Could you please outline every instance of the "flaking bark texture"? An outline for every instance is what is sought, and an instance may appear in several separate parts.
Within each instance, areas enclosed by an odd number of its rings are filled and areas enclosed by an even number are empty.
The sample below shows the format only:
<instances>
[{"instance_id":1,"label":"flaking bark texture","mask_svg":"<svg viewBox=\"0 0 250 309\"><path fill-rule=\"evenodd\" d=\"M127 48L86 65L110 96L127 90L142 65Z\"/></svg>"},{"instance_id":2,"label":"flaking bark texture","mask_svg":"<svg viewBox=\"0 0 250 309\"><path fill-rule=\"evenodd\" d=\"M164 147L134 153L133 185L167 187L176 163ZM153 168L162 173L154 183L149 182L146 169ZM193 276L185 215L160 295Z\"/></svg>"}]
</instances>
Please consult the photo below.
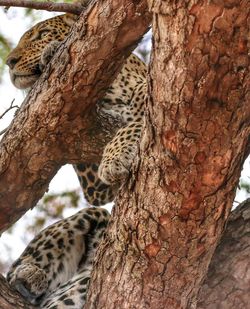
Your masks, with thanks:
<instances>
[{"instance_id":1,"label":"flaking bark texture","mask_svg":"<svg viewBox=\"0 0 250 309\"><path fill-rule=\"evenodd\" d=\"M105 0L94 3L79 19L65 43L61 47L48 69L33 88L20 109L10 128L2 140L0 146L0 232L7 228L38 201L47 189L50 181L60 167L65 163L96 162L101 158L103 147L108 142L119 127L119 123L105 119L99 119L96 114L94 103L101 98L108 86L114 79L126 58L136 45L138 41L147 30L151 19L147 9L146 0L135 1L127 0Z\"/></svg>"},{"instance_id":2,"label":"flaking bark texture","mask_svg":"<svg viewBox=\"0 0 250 309\"><path fill-rule=\"evenodd\" d=\"M244 309L249 308L250 300L250 198L235 209L230 215L226 230L216 250L210 265L206 279L199 293L198 309Z\"/></svg>"},{"instance_id":3,"label":"flaking bark texture","mask_svg":"<svg viewBox=\"0 0 250 309\"><path fill-rule=\"evenodd\" d=\"M85 308L158 309L196 308L198 292L229 215L242 165L248 149L250 109L249 102L249 20L250 2L246 0L242 1L148 1L150 9L153 13L153 51L150 68L150 95L147 120L135 169L129 181L120 192L106 237L98 251L97 260L93 274L87 303Z\"/></svg>"}]
</instances>

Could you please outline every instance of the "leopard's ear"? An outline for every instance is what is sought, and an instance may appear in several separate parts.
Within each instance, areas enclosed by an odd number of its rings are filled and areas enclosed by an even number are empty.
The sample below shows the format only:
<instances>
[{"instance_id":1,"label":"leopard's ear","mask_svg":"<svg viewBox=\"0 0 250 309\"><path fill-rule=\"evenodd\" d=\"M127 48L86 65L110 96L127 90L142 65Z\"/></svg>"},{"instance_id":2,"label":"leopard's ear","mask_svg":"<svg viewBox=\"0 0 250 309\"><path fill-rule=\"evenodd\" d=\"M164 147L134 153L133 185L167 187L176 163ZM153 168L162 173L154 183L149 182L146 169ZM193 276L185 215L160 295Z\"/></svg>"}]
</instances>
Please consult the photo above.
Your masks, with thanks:
<instances>
[{"instance_id":1,"label":"leopard's ear","mask_svg":"<svg viewBox=\"0 0 250 309\"><path fill-rule=\"evenodd\" d=\"M74 14L68 13L67 13L63 15L64 22L68 25L71 26L75 23L79 16ZM73 3L77 3L81 4L82 8L82 10L85 10L90 2L92 1L90 0L73 0Z\"/></svg>"},{"instance_id":2,"label":"leopard's ear","mask_svg":"<svg viewBox=\"0 0 250 309\"><path fill-rule=\"evenodd\" d=\"M78 15L70 14L72 13L69 13L62 15L63 20L67 25L71 27L77 20L79 17Z\"/></svg>"},{"instance_id":3,"label":"leopard's ear","mask_svg":"<svg viewBox=\"0 0 250 309\"><path fill-rule=\"evenodd\" d=\"M74 14L68 13L67 13L63 15L63 18L66 24L70 26L71 26L75 23L79 16ZM82 10L85 10L90 2L92 1L90 0L73 0L73 3L80 3L82 7Z\"/></svg>"},{"instance_id":4,"label":"leopard's ear","mask_svg":"<svg viewBox=\"0 0 250 309\"><path fill-rule=\"evenodd\" d=\"M88 5L92 0L75 0L71 1L74 3L78 3L82 5L83 7L87 7Z\"/></svg>"}]
</instances>

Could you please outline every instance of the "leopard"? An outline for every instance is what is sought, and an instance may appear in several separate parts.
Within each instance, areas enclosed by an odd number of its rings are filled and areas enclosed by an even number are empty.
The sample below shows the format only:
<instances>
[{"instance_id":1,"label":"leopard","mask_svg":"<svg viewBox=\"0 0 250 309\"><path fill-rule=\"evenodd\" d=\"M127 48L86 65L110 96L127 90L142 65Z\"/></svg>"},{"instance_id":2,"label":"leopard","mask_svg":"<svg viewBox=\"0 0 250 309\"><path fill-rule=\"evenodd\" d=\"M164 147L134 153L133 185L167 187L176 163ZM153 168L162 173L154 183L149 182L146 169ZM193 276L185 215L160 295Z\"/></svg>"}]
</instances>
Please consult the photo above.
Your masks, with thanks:
<instances>
[{"instance_id":1,"label":"leopard","mask_svg":"<svg viewBox=\"0 0 250 309\"><path fill-rule=\"evenodd\" d=\"M114 137L105 147L102 156L101 162L87 163L89 162L80 162L74 165L75 170L85 197L89 204L96 206L100 206L113 201L120 187L128 178L131 172L131 167L137 152L142 130L144 123L145 104L147 97L147 65L135 55L131 54L124 63L120 71L113 82L107 89L103 98L96 103L97 114L101 115L104 119L107 116L117 119L121 125ZM53 57L61 43L64 41L77 19L76 15L67 13L53 17L38 23L23 34L17 45L10 53L7 58L6 63L9 67L10 78L15 87L22 89L30 89L40 77Z\"/></svg>"},{"instance_id":2,"label":"leopard","mask_svg":"<svg viewBox=\"0 0 250 309\"><path fill-rule=\"evenodd\" d=\"M15 289L31 304L44 309L80 309L84 306L88 289L89 282L97 248L104 235L110 216L109 212L103 208L90 207L86 207L69 217L54 223L40 232L28 245L18 259L11 266L7 274L7 280L11 286Z\"/></svg>"}]
</instances>

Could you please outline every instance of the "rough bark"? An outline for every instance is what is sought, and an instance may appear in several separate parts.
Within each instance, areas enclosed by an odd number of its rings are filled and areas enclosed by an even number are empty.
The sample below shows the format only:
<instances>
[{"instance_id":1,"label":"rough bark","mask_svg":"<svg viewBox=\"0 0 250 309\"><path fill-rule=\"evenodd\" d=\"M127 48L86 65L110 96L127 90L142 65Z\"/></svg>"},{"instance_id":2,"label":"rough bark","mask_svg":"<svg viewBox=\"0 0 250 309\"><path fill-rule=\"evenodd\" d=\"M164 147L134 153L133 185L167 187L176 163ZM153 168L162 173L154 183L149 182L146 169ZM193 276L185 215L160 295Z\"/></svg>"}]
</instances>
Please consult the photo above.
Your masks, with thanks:
<instances>
[{"instance_id":1,"label":"rough bark","mask_svg":"<svg viewBox=\"0 0 250 309\"><path fill-rule=\"evenodd\" d=\"M151 308L196 308L197 295L214 251L226 223L235 194L235 189L248 148L250 110L249 101L249 88L250 80L248 50L250 1L223 1L148 1L153 15L153 51L150 72L150 98L147 121L135 169L128 184L120 191L106 237L98 251L97 262L92 278L88 300L85 308L129 308L144 309Z\"/></svg>"},{"instance_id":2,"label":"rough bark","mask_svg":"<svg viewBox=\"0 0 250 309\"><path fill-rule=\"evenodd\" d=\"M7 282L5 278L0 274L0 308L3 309L16 309L14 308L23 309L30 309L35 308L27 303L20 295L19 293L11 289Z\"/></svg>"},{"instance_id":3,"label":"rough bark","mask_svg":"<svg viewBox=\"0 0 250 309\"><path fill-rule=\"evenodd\" d=\"M66 163L91 162L100 160L103 148L120 125L106 119L99 119L96 114L94 104L103 94L116 75L125 59L148 28L151 19L147 9L146 1L116 0L107 0L94 3L75 25L72 32L60 49L49 67L29 94L0 144L0 231L4 230L38 201L47 189L50 181L60 167Z\"/></svg>"},{"instance_id":4,"label":"rough bark","mask_svg":"<svg viewBox=\"0 0 250 309\"><path fill-rule=\"evenodd\" d=\"M198 309L245 309L249 307L250 301L250 218L250 198L235 209L230 215L226 230L216 250L209 267L206 279L199 293Z\"/></svg>"}]
</instances>

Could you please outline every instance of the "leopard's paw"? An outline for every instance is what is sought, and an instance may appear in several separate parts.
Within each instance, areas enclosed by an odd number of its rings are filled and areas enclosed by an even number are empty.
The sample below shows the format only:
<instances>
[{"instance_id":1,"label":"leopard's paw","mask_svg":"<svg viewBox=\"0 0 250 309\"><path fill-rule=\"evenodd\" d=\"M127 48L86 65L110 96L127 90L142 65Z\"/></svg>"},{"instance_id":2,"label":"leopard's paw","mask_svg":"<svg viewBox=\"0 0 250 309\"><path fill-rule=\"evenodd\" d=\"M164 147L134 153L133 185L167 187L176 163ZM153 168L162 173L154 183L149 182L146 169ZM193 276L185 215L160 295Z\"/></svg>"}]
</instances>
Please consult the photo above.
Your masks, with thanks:
<instances>
[{"instance_id":1,"label":"leopard's paw","mask_svg":"<svg viewBox=\"0 0 250 309\"><path fill-rule=\"evenodd\" d=\"M41 269L35 265L30 263L26 263L16 267L15 271L11 274L10 285L14 287L26 300L35 305L40 303L44 294L45 294L48 287L48 283L46 273Z\"/></svg>"},{"instance_id":2,"label":"leopard's paw","mask_svg":"<svg viewBox=\"0 0 250 309\"><path fill-rule=\"evenodd\" d=\"M106 184L111 185L120 184L128 178L130 168L131 164L124 164L124 161L116 158L114 158L110 160L108 159L104 159L101 163L98 170L98 174L100 179Z\"/></svg>"},{"instance_id":3,"label":"leopard's paw","mask_svg":"<svg viewBox=\"0 0 250 309\"><path fill-rule=\"evenodd\" d=\"M44 49L41 55L41 56L39 64L39 69L43 72L48 64L51 60L55 53L58 47L58 46L62 43L58 41L53 41L47 45Z\"/></svg>"}]
</instances>

